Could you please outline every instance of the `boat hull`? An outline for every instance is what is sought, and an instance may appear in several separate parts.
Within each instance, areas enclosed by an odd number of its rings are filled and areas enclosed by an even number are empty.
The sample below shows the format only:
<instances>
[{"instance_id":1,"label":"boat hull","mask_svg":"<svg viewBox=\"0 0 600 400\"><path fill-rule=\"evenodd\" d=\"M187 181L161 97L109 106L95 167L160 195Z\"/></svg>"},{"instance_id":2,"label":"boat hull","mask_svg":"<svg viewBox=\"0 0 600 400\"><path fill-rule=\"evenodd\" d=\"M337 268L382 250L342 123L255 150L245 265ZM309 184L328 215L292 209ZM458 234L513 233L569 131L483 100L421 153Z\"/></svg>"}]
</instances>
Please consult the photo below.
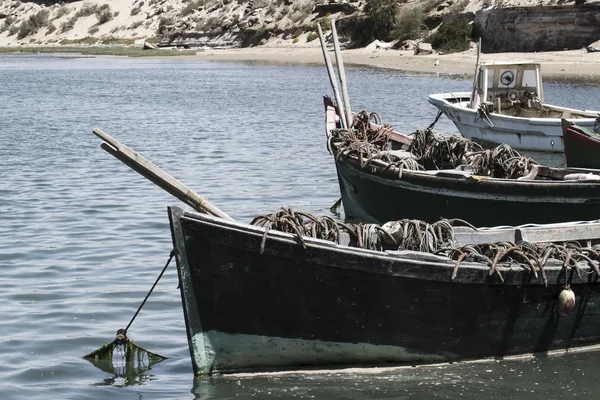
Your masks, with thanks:
<instances>
[{"instance_id":1,"label":"boat hull","mask_svg":"<svg viewBox=\"0 0 600 400\"><path fill-rule=\"evenodd\" d=\"M566 125L563 130L563 134L565 147L565 156L568 167L575 167L600 169L600 140L587 133L578 126L572 125L565 121Z\"/></svg>"},{"instance_id":2,"label":"boat hull","mask_svg":"<svg viewBox=\"0 0 600 400\"><path fill-rule=\"evenodd\" d=\"M447 101L448 94L437 94L429 96L429 102L443 112L454 124L462 136L481 143L487 147L495 146L499 144L506 144L515 149L520 150L551 152L563 152L564 148L560 118L524 118L508 116L492 113L488 114L488 119L480 117L477 110L466 107L470 93L456 93L456 98L460 102L452 103ZM594 118L577 119L579 125L589 127L594 125Z\"/></svg>"},{"instance_id":3,"label":"boat hull","mask_svg":"<svg viewBox=\"0 0 600 400\"><path fill-rule=\"evenodd\" d=\"M336 159L336 166L343 206L347 218L356 218L364 221L381 223L406 218L435 222L441 218L458 218L468 221L476 226L518 225L529 223L547 223L567 221L590 220L600 218L600 183L584 183L560 181L555 182L503 180L484 177L472 177L460 176L448 177L422 174L404 170L401 177L372 172L352 163L352 159Z\"/></svg>"},{"instance_id":4,"label":"boat hull","mask_svg":"<svg viewBox=\"0 0 600 400\"><path fill-rule=\"evenodd\" d=\"M455 281L451 279L454 262L441 257L414 252L403 256L341 246L319 240L307 239L306 248L302 247L291 234L272 232L268 234L264 253L259 252L264 229L229 222L172 207L169 211L193 367L196 374L224 373L320 366L390 365L447 361L547 351L594 343L600 340L600 321L597 276L585 274L584 281L573 273L566 275L561 268L547 268L548 286L536 281L522 268L503 268L504 283L476 263L464 263ZM557 297L567 279L576 294L577 307L568 317L559 317L554 309Z\"/></svg>"}]
</instances>

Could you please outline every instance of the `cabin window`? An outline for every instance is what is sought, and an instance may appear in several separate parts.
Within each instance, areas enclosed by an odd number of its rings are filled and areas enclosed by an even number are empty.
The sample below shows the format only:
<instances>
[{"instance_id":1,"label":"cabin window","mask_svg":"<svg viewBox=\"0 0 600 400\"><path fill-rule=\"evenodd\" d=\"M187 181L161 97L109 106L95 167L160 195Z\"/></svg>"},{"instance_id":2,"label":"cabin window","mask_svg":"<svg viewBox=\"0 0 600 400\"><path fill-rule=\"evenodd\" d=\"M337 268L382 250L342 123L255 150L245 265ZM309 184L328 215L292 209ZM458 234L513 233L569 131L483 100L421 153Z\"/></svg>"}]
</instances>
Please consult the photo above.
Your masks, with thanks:
<instances>
[{"instance_id":1,"label":"cabin window","mask_svg":"<svg viewBox=\"0 0 600 400\"><path fill-rule=\"evenodd\" d=\"M493 69L488 69L487 72L487 87L489 88L493 88L494 86L494 79L495 73L494 75L495 70Z\"/></svg>"},{"instance_id":2,"label":"cabin window","mask_svg":"<svg viewBox=\"0 0 600 400\"><path fill-rule=\"evenodd\" d=\"M522 86L525 87L530 87L535 88L537 85L536 71L534 70L525 70L523 73L523 77Z\"/></svg>"},{"instance_id":3,"label":"cabin window","mask_svg":"<svg viewBox=\"0 0 600 400\"><path fill-rule=\"evenodd\" d=\"M517 82L517 68L512 68L510 69L500 69L499 74L498 84L498 88L514 88Z\"/></svg>"}]
</instances>

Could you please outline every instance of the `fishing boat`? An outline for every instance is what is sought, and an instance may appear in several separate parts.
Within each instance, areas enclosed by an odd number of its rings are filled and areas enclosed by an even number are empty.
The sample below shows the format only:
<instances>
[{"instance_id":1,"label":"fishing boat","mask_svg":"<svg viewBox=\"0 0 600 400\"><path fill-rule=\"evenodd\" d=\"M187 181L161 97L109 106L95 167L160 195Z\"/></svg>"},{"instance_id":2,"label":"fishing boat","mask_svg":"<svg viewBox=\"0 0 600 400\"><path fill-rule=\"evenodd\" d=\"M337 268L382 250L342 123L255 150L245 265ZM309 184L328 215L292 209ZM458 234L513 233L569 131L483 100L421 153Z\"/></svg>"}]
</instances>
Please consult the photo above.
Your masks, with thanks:
<instances>
[{"instance_id":1,"label":"fishing boat","mask_svg":"<svg viewBox=\"0 0 600 400\"><path fill-rule=\"evenodd\" d=\"M600 169L600 133L599 125L595 127L595 131L590 130L571 121L562 120L563 139L564 141L566 162L568 167L579 167Z\"/></svg>"},{"instance_id":2,"label":"fishing boat","mask_svg":"<svg viewBox=\"0 0 600 400\"><path fill-rule=\"evenodd\" d=\"M289 369L323 366L329 367L410 365L508 356L533 353L550 354L557 351L596 344L600 341L600 304L597 261L579 262L577 268L564 268L561 260L548 261L535 279L529 264L516 261L498 263L492 275L489 261L456 261L444 256L409 250L368 250L318 239L305 238L303 247L295 234L273 231L266 233L263 228L170 207L169 216L178 269L190 351L195 374L207 374ZM481 230L454 228L459 242L473 245L495 241L532 243L578 241L597 247L600 236L600 223L569 224ZM565 313L566 301L575 307ZM260 252L261 243L266 237L266 247Z\"/></svg>"},{"instance_id":3,"label":"fishing boat","mask_svg":"<svg viewBox=\"0 0 600 400\"><path fill-rule=\"evenodd\" d=\"M236 221L139 154L97 128L93 132L104 140L103 149L195 210L186 210L172 205L168 212L193 371L196 375L321 367L412 365L539 353L546 355L569 351L594 349L600 341L600 289L599 278L600 221L498 228L477 228L444 219L433 224L412 220L393 221L383 225L340 223L329 217L318 217L288 209L254 219L250 224Z\"/></svg>"},{"instance_id":4,"label":"fishing boat","mask_svg":"<svg viewBox=\"0 0 600 400\"><path fill-rule=\"evenodd\" d=\"M504 143L518 150L553 152L564 152L564 147L562 137L561 118L576 121L579 126L591 129L600 115L600 111L582 110L552 105L545 103L542 83L541 64L532 62L489 62L477 64L473 87L470 92L445 93L431 94L428 101L453 122L462 136L479 142L486 146L493 146Z\"/></svg>"},{"instance_id":5,"label":"fishing boat","mask_svg":"<svg viewBox=\"0 0 600 400\"><path fill-rule=\"evenodd\" d=\"M432 132L420 132L437 141L437 150L445 152L427 160L428 154L437 151L429 144L420 143L420 151L413 143L416 139L370 121L356 117L352 132L359 134L361 130L368 129L368 137L357 140L342 136L350 130L340 129L340 121L335 104L326 96L326 126L329 148L335 160L342 202L346 217L380 223L401 218L414 218L432 222L441 218L460 218L478 226L519 225L526 223L544 223L600 219L600 171L575 168L554 168L541 165L504 145L491 150L484 150L468 139L446 136ZM448 157L454 158L450 163Z\"/></svg>"}]
</instances>

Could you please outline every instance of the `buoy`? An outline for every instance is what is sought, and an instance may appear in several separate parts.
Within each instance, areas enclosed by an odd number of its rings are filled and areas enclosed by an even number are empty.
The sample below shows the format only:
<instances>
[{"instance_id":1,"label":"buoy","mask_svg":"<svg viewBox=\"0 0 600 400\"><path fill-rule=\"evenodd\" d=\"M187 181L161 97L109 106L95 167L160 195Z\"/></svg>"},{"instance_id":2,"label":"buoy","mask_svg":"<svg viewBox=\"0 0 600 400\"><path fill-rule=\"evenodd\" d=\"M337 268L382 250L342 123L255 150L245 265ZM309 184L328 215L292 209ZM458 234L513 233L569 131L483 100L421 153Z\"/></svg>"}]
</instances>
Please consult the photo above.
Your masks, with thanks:
<instances>
[{"instance_id":1,"label":"buoy","mask_svg":"<svg viewBox=\"0 0 600 400\"><path fill-rule=\"evenodd\" d=\"M557 311L560 316L567 316L573 309L575 305L575 297L574 293L569 286L565 286L558 296L556 307Z\"/></svg>"}]
</instances>

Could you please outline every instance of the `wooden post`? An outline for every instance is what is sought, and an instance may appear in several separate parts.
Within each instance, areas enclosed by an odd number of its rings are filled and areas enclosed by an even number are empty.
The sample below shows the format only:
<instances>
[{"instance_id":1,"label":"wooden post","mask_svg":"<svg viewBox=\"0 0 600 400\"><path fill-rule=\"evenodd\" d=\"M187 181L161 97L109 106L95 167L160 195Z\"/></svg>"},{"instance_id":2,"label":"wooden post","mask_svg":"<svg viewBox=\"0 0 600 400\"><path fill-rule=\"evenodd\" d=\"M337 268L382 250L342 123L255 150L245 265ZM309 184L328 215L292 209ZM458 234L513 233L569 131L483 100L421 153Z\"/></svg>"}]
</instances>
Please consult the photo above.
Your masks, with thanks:
<instances>
[{"instance_id":1,"label":"wooden post","mask_svg":"<svg viewBox=\"0 0 600 400\"><path fill-rule=\"evenodd\" d=\"M480 37L478 42L476 63L473 81L473 85L471 97L470 108L474 108L475 104L475 96L476 92L477 82L479 75L479 65L481 49L481 37Z\"/></svg>"},{"instance_id":2,"label":"wooden post","mask_svg":"<svg viewBox=\"0 0 600 400\"><path fill-rule=\"evenodd\" d=\"M206 199L196 193L179 181L139 154L127 146L122 144L105 132L96 127L92 132L104 141L100 146L106 151L146 178L193 208L200 212L209 214L230 221L234 221L233 219L213 205Z\"/></svg>"},{"instance_id":3,"label":"wooden post","mask_svg":"<svg viewBox=\"0 0 600 400\"><path fill-rule=\"evenodd\" d=\"M333 68L327 49L326 41L319 23L317 23L317 29L319 37L324 59L327 69L330 81L334 94L335 99L339 114L345 128L349 128L349 122L352 122L347 120L347 116L344 110L344 106L338 89L337 80L334 73Z\"/></svg>"},{"instance_id":4,"label":"wooden post","mask_svg":"<svg viewBox=\"0 0 600 400\"><path fill-rule=\"evenodd\" d=\"M334 48L338 70L339 75L342 88L342 98L344 102L344 107L349 124L348 128L350 128L352 124L353 120L346 83L346 79L344 67L335 23L335 20L331 20L331 26L334 44Z\"/></svg>"}]
</instances>

